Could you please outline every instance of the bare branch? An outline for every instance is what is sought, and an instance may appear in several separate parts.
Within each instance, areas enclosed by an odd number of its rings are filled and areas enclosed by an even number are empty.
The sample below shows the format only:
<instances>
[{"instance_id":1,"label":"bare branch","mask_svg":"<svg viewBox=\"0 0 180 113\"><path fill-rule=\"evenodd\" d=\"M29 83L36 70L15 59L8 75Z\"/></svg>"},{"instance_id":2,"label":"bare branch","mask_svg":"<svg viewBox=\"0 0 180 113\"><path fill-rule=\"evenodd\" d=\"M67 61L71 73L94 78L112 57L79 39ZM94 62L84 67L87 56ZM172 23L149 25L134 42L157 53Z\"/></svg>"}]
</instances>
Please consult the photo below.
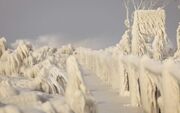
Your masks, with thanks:
<instances>
[{"instance_id":1,"label":"bare branch","mask_svg":"<svg viewBox=\"0 0 180 113\"><path fill-rule=\"evenodd\" d=\"M141 0L137 9L140 9L145 1L146 0Z\"/></svg>"},{"instance_id":2,"label":"bare branch","mask_svg":"<svg viewBox=\"0 0 180 113\"><path fill-rule=\"evenodd\" d=\"M129 0L123 0L126 11L126 19L124 25L125 23L126 27L130 27L129 12L129 7L128 9Z\"/></svg>"},{"instance_id":3,"label":"bare branch","mask_svg":"<svg viewBox=\"0 0 180 113\"><path fill-rule=\"evenodd\" d=\"M137 6L136 5L135 0L132 0L133 5L135 10L137 10Z\"/></svg>"},{"instance_id":4,"label":"bare branch","mask_svg":"<svg viewBox=\"0 0 180 113\"><path fill-rule=\"evenodd\" d=\"M148 2L147 4L147 8L149 11L152 7L153 1L152 0Z\"/></svg>"},{"instance_id":5,"label":"bare branch","mask_svg":"<svg viewBox=\"0 0 180 113\"><path fill-rule=\"evenodd\" d=\"M123 0L126 11L126 19L124 23L128 29L129 28L130 28L133 21L134 20L131 20L133 17L134 12L136 10L140 10L140 9L144 10L148 10L153 9L157 7L163 8L167 6L168 5L170 1L171 1L173 0ZM134 9L134 11L132 11L131 9L130 11L130 6L133 5ZM168 3L166 2L168 1ZM160 7L161 6L163 7Z\"/></svg>"},{"instance_id":6,"label":"bare branch","mask_svg":"<svg viewBox=\"0 0 180 113\"><path fill-rule=\"evenodd\" d=\"M169 1L165 2L167 3L163 3L163 6L160 8L164 8L171 2Z\"/></svg>"},{"instance_id":7,"label":"bare branch","mask_svg":"<svg viewBox=\"0 0 180 113\"><path fill-rule=\"evenodd\" d=\"M150 4L148 9L152 9L153 7L152 8L153 4L153 1L150 1Z\"/></svg>"},{"instance_id":8,"label":"bare branch","mask_svg":"<svg viewBox=\"0 0 180 113\"><path fill-rule=\"evenodd\" d=\"M159 0L154 0L156 1L152 2L151 7L152 8L153 8L161 1Z\"/></svg>"}]
</instances>

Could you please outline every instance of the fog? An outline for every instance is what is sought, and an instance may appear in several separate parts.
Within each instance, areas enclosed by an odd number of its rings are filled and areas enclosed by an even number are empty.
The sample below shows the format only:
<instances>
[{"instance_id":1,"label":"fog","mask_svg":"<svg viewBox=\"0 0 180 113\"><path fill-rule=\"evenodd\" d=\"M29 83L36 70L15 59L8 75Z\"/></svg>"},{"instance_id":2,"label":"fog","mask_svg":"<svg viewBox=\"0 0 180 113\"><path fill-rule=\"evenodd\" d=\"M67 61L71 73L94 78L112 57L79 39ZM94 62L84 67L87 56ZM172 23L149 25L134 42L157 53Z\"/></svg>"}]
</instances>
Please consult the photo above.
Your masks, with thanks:
<instances>
[{"instance_id":1,"label":"fog","mask_svg":"<svg viewBox=\"0 0 180 113\"><path fill-rule=\"evenodd\" d=\"M87 47L98 48L102 48L110 46L116 44L120 40L125 28L124 26L125 12L122 0L90 0L86 1L80 0L72 1L74 0L41 0L35 1L27 0L29 1L19 0L0 0L0 13L1 17L0 26L0 36L4 36L9 42L13 42L18 39L39 40L39 37L48 37L53 40L55 39L61 44L73 43L76 45L86 45ZM176 28L180 19L180 14L178 10L177 2L170 2L166 8L167 16L167 29L168 35L172 40L175 45ZM81 43L86 41L86 44ZM103 43L98 43L101 41Z\"/></svg>"}]
</instances>

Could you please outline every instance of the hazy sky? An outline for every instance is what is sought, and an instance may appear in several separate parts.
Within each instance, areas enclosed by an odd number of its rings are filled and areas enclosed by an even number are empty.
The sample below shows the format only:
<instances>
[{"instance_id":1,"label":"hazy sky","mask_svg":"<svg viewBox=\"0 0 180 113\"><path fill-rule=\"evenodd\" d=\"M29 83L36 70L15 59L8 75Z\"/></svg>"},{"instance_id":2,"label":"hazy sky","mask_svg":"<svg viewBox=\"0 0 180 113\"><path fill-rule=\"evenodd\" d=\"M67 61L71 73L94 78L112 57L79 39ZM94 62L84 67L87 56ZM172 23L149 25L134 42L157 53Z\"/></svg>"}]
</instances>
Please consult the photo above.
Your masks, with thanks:
<instances>
[{"instance_id":1,"label":"hazy sky","mask_svg":"<svg viewBox=\"0 0 180 113\"><path fill-rule=\"evenodd\" d=\"M75 42L81 45L86 44L95 48L106 47L113 44L118 43L125 29L123 24L125 17L125 12L122 0L0 0L0 35L6 37L8 41L12 42L18 39L23 39L40 40L45 37L44 41L50 39L58 44L69 43ZM177 10L177 3L173 2L168 5L167 10L167 27L168 35L175 43L176 29L180 20L180 11Z\"/></svg>"}]
</instances>

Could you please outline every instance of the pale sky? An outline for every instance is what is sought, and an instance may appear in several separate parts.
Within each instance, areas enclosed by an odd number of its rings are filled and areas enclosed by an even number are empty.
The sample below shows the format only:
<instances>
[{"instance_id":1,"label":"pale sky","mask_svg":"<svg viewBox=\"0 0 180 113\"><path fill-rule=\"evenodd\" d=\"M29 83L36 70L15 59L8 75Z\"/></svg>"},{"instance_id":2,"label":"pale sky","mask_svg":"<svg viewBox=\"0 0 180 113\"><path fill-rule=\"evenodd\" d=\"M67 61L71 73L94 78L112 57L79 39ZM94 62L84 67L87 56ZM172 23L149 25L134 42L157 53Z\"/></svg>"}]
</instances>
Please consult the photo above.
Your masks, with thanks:
<instances>
[{"instance_id":1,"label":"pale sky","mask_svg":"<svg viewBox=\"0 0 180 113\"><path fill-rule=\"evenodd\" d=\"M125 28L123 23L125 18L125 12L122 0L0 0L0 36L4 36L9 42L13 42L17 39L26 39L37 40L41 37L45 37L49 40L52 40L58 44L71 43L77 43L80 45L87 45L93 48L102 48L110 46L116 44L120 40ZM173 2L168 5L166 9L167 17L167 32L170 39L175 43L176 33L176 29L180 20L180 10L178 10L176 2Z\"/></svg>"}]
</instances>

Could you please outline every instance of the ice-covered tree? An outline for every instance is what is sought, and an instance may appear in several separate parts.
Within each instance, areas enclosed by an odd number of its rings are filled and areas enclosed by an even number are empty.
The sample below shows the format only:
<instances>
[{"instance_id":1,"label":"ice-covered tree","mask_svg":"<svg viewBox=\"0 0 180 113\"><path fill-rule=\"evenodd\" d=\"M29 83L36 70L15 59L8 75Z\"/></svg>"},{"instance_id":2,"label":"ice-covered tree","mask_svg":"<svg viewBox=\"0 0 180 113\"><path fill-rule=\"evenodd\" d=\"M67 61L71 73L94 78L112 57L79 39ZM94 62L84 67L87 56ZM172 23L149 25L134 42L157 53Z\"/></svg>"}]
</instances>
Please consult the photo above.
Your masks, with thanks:
<instances>
[{"instance_id":1,"label":"ice-covered tree","mask_svg":"<svg viewBox=\"0 0 180 113\"><path fill-rule=\"evenodd\" d=\"M168 3L173 1L168 0L122 0L124 1L124 5L126 10L126 14L125 25L128 29L130 32L129 36L132 40L131 39L132 52L136 54L142 56L140 55L148 54L154 58L157 59L164 59L166 55L165 55L168 50L168 41L165 29L165 13L163 10L168 4ZM153 16L153 12L155 16ZM155 17L158 16L160 17Z\"/></svg>"},{"instance_id":2,"label":"ice-covered tree","mask_svg":"<svg viewBox=\"0 0 180 113\"><path fill-rule=\"evenodd\" d=\"M123 0L126 11L126 18L124 24L125 22L126 27L128 27L128 28L132 25L133 19L133 14L135 10L150 10L160 8L164 8L170 3L168 2L177 1L179 0Z\"/></svg>"}]
</instances>

